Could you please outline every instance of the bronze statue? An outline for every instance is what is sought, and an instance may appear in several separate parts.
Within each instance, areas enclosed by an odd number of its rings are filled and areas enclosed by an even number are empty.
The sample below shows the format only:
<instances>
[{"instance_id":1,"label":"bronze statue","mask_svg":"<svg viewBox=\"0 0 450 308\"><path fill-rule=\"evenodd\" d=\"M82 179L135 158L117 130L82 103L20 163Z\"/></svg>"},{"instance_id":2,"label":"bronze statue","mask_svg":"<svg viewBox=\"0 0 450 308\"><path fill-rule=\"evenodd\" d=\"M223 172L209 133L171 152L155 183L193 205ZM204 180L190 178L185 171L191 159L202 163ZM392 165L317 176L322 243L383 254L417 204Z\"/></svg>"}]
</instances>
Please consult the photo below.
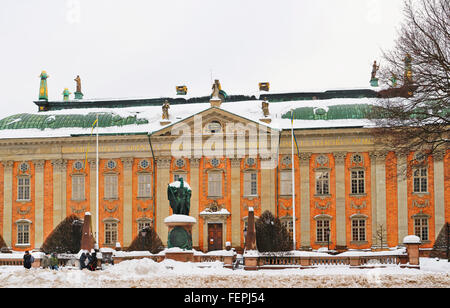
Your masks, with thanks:
<instances>
[{"instance_id":1,"label":"bronze statue","mask_svg":"<svg viewBox=\"0 0 450 308\"><path fill-rule=\"evenodd\" d=\"M376 61L374 61L371 74L371 78L372 80L376 79L376 74L379 69L379 65L377 65Z\"/></svg>"},{"instance_id":2,"label":"bronze statue","mask_svg":"<svg viewBox=\"0 0 450 308\"><path fill-rule=\"evenodd\" d=\"M163 105L162 108L163 113L162 114L162 119L169 120L169 115L168 111L170 107L170 105L168 101L166 100Z\"/></svg>"},{"instance_id":3,"label":"bronze statue","mask_svg":"<svg viewBox=\"0 0 450 308\"><path fill-rule=\"evenodd\" d=\"M265 100L263 101L262 102L262 110L265 117L269 116L269 103Z\"/></svg>"},{"instance_id":4,"label":"bronze statue","mask_svg":"<svg viewBox=\"0 0 450 308\"><path fill-rule=\"evenodd\" d=\"M215 80L215 81L212 87L213 93L212 91L211 97L214 98L219 98L219 96L221 88L219 80Z\"/></svg>"},{"instance_id":5,"label":"bronze statue","mask_svg":"<svg viewBox=\"0 0 450 308\"><path fill-rule=\"evenodd\" d=\"M76 81L76 92L82 93L81 92L81 80L79 76L78 74L77 77L73 80Z\"/></svg>"}]
</instances>

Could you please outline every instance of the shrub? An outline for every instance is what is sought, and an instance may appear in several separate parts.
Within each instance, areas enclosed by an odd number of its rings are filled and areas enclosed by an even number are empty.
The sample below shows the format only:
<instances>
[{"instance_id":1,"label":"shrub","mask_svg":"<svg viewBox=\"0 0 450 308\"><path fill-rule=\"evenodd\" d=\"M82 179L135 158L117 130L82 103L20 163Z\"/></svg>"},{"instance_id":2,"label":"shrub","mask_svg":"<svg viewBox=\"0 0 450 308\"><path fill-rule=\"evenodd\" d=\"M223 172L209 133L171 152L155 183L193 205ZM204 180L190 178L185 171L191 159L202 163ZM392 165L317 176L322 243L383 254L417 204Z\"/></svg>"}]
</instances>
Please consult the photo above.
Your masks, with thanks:
<instances>
[{"instance_id":1,"label":"shrub","mask_svg":"<svg viewBox=\"0 0 450 308\"><path fill-rule=\"evenodd\" d=\"M137 237L133 240L130 246L128 247L127 251L150 251L153 255L163 250L163 244L157 233L151 227L147 227L141 230L147 232L144 238L140 231Z\"/></svg>"},{"instance_id":2,"label":"shrub","mask_svg":"<svg viewBox=\"0 0 450 308\"><path fill-rule=\"evenodd\" d=\"M255 224L256 234L256 242L258 251L263 252L271 252L288 251L292 250L292 241L290 237L289 233L286 228L282 225L280 220L273 215L270 211L265 211L260 218L256 220Z\"/></svg>"},{"instance_id":3,"label":"shrub","mask_svg":"<svg viewBox=\"0 0 450 308\"><path fill-rule=\"evenodd\" d=\"M81 242L83 221L79 219L76 215L71 215L61 222L50 234L46 239L42 245L41 250L46 253L79 253L81 246Z\"/></svg>"}]
</instances>

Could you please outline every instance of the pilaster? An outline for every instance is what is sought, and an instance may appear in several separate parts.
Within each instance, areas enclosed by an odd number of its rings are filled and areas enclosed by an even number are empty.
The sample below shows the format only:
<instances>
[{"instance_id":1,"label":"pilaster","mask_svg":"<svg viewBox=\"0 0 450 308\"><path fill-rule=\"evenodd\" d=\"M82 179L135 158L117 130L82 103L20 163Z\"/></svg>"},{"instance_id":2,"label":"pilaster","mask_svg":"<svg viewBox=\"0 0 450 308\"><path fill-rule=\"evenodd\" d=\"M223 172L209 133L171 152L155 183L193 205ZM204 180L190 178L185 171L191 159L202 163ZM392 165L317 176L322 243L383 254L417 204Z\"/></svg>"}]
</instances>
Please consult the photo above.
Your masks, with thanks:
<instances>
[{"instance_id":1,"label":"pilaster","mask_svg":"<svg viewBox=\"0 0 450 308\"><path fill-rule=\"evenodd\" d=\"M407 163L407 159L406 155L400 154L397 153L397 188L398 218L398 241L399 245L403 245L403 238L408 235L408 216L407 193L407 180L406 175Z\"/></svg>"},{"instance_id":2,"label":"pilaster","mask_svg":"<svg viewBox=\"0 0 450 308\"><path fill-rule=\"evenodd\" d=\"M300 153L300 217L300 243L301 247L306 249L311 247L309 232L310 234L310 188L309 175L310 159L313 153Z\"/></svg>"},{"instance_id":3,"label":"pilaster","mask_svg":"<svg viewBox=\"0 0 450 308\"><path fill-rule=\"evenodd\" d=\"M44 172L45 160L34 160L33 163L35 167L35 217L34 226L35 244L35 248L39 248L43 244L44 236Z\"/></svg>"},{"instance_id":4,"label":"pilaster","mask_svg":"<svg viewBox=\"0 0 450 308\"><path fill-rule=\"evenodd\" d=\"M133 157L128 157L126 158L121 158L123 166L123 175L124 173L123 182L123 192L124 196L123 197L124 201L123 206L124 206L123 211L123 246L127 247L131 244L132 240L132 228L133 224L132 217L132 183L133 173L132 175Z\"/></svg>"},{"instance_id":5,"label":"pilaster","mask_svg":"<svg viewBox=\"0 0 450 308\"><path fill-rule=\"evenodd\" d=\"M3 216L3 231L2 235L5 242L10 248L12 244L12 205L13 197L12 192L13 170L14 161L5 161L1 163L3 163L4 167L4 193Z\"/></svg>"},{"instance_id":6,"label":"pilaster","mask_svg":"<svg viewBox=\"0 0 450 308\"><path fill-rule=\"evenodd\" d=\"M156 159L157 181L156 215L156 219L154 220L156 223L156 229L164 245L167 246L168 231L167 227L164 223L164 219L170 215L170 207L169 202L167 198L167 188L170 181L170 171L171 157L160 157Z\"/></svg>"},{"instance_id":7,"label":"pilaster","mask_svg":"<svg viewBox=\"0 0 450 308\"><path fill-rule=\"evenodd\" d=\"M336 241L337 241L336 245L340 247L346 247L346 230L345 207L345 164L346 152L334 152L333 155L335 159L336 188Z\"/></svg>"},{"instance_id":8,"label":"pilaster","mask_svg":"<svg viewBox=\"0 0 450 308\"><path fill-rule=\"evenodd\" d=\"M445 203L444 170L444 160L445 152L442 150L433 153L434 164L434 195L435 217L435 236L437 237L445 223Z\"/></svg>"},{"instance_id":9,"label":"pilaster","mask_svg":"<svg viewBox=\"0 0 450 308\"><path fill-rule=\"evenodd\" d=\"M90 210L92 221L91 220L93 231L94 237L96 237L97 216L97 212L96 197L97 193L96 188L97 175L96 174L96 159L90 159L88 160L89 168L89 173L90 177L89 181L90 185L89 190L89 196Z\"/></svg>"},{"instance_id":10,"label":"pilaster","mask_svg":"<svg viewBox=\"0 0 450 308\"><path fill-rule=\"evenodd\" d=\"M192 190L191 201L190 216L193 216L198 222L199 220L199 174L200 158L190 158L190 182L189 184ZM199 246L199 224L193 228L192 233L192 239L194 248Z\"/></svg>"},{"instance_id":11,"label":"pilaster","mask_svg":"<svg viewBox=\"0 0 450 308\"><path fill-rule=\"evenodd\" d=\"M53 170L53 229L65 218L66 212L66 175L67 161L63 159L52 160Z\"/></svg>"},{"instance_id":12,"label":"pilaster","mask_svg":"<svg viewBox=\"0 0 450 308\"><path fill-rule=\"evenodd\" d=\"M240 174L241 158L234 158L230 159L231 163L231 223L231 228L232 246L241 246L241 215L240 194L241 196L240 187Z\"/></svg>"}]
</instances>

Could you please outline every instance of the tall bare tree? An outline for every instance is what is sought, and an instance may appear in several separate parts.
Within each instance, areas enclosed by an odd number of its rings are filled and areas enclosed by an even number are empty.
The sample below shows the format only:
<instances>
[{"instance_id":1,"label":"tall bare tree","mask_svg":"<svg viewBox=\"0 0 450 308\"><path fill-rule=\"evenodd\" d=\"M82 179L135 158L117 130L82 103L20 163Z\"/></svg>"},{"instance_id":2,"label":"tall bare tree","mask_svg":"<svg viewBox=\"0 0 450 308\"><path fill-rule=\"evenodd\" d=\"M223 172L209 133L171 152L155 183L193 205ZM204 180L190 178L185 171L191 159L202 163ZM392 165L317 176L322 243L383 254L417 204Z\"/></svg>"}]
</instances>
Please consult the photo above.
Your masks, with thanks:
<instances>
[{"instance_id":1,"label":"tall bare tree","mask_svg":"<svg viewBox=\"0 0 450 308\"><path fill-rule=\"evenodd\" d=\"M450 105L450 2L446 0L404 0L404 20L398 33L398 37L392 50L383 51L383 65L380 69L379 74L380 81L389 88L379 92L381 98L371 112L370 116L378 128L375 133L379 140L397 152L403 154L421 150L431 154L438 149L445 149L449 147L450 139L449 135Z\"/></svg>"}]
</instances>

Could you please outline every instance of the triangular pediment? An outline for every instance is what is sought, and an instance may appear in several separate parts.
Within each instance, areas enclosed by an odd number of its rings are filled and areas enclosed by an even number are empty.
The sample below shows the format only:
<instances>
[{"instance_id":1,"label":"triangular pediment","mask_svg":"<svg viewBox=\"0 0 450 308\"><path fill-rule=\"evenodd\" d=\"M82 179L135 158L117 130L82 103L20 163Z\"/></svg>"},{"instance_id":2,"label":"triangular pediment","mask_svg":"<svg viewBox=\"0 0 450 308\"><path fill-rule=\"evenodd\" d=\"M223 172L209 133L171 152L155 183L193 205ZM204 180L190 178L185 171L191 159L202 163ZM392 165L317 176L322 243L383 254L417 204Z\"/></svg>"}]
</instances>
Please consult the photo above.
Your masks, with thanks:
<instances>
[{"instance_id":1,"label":"triangular pediment","mask_svg":"<svg viewBox=\"0 0 450 308\"><path fill-rule=\"evenodd\" d=\"M214 133L214 131L208 132L204 130L209 129L208 125L212 123L215 124L210 128L214 130L214 125L221 124L220 127L225 134L228 128L229 129L234 127L234 129L242 129L251 127L255 127L258 131L260 130L265 131L270 134L274 129L267 125L244 117L216 107L212 107L181 120L167 125L163 127L159 130L152 133L152 136L171 136L172 130L182 127L190 126L191 134L199 134L201 129L202 134L207 134Z\"/></svg>"}]
</instances>

